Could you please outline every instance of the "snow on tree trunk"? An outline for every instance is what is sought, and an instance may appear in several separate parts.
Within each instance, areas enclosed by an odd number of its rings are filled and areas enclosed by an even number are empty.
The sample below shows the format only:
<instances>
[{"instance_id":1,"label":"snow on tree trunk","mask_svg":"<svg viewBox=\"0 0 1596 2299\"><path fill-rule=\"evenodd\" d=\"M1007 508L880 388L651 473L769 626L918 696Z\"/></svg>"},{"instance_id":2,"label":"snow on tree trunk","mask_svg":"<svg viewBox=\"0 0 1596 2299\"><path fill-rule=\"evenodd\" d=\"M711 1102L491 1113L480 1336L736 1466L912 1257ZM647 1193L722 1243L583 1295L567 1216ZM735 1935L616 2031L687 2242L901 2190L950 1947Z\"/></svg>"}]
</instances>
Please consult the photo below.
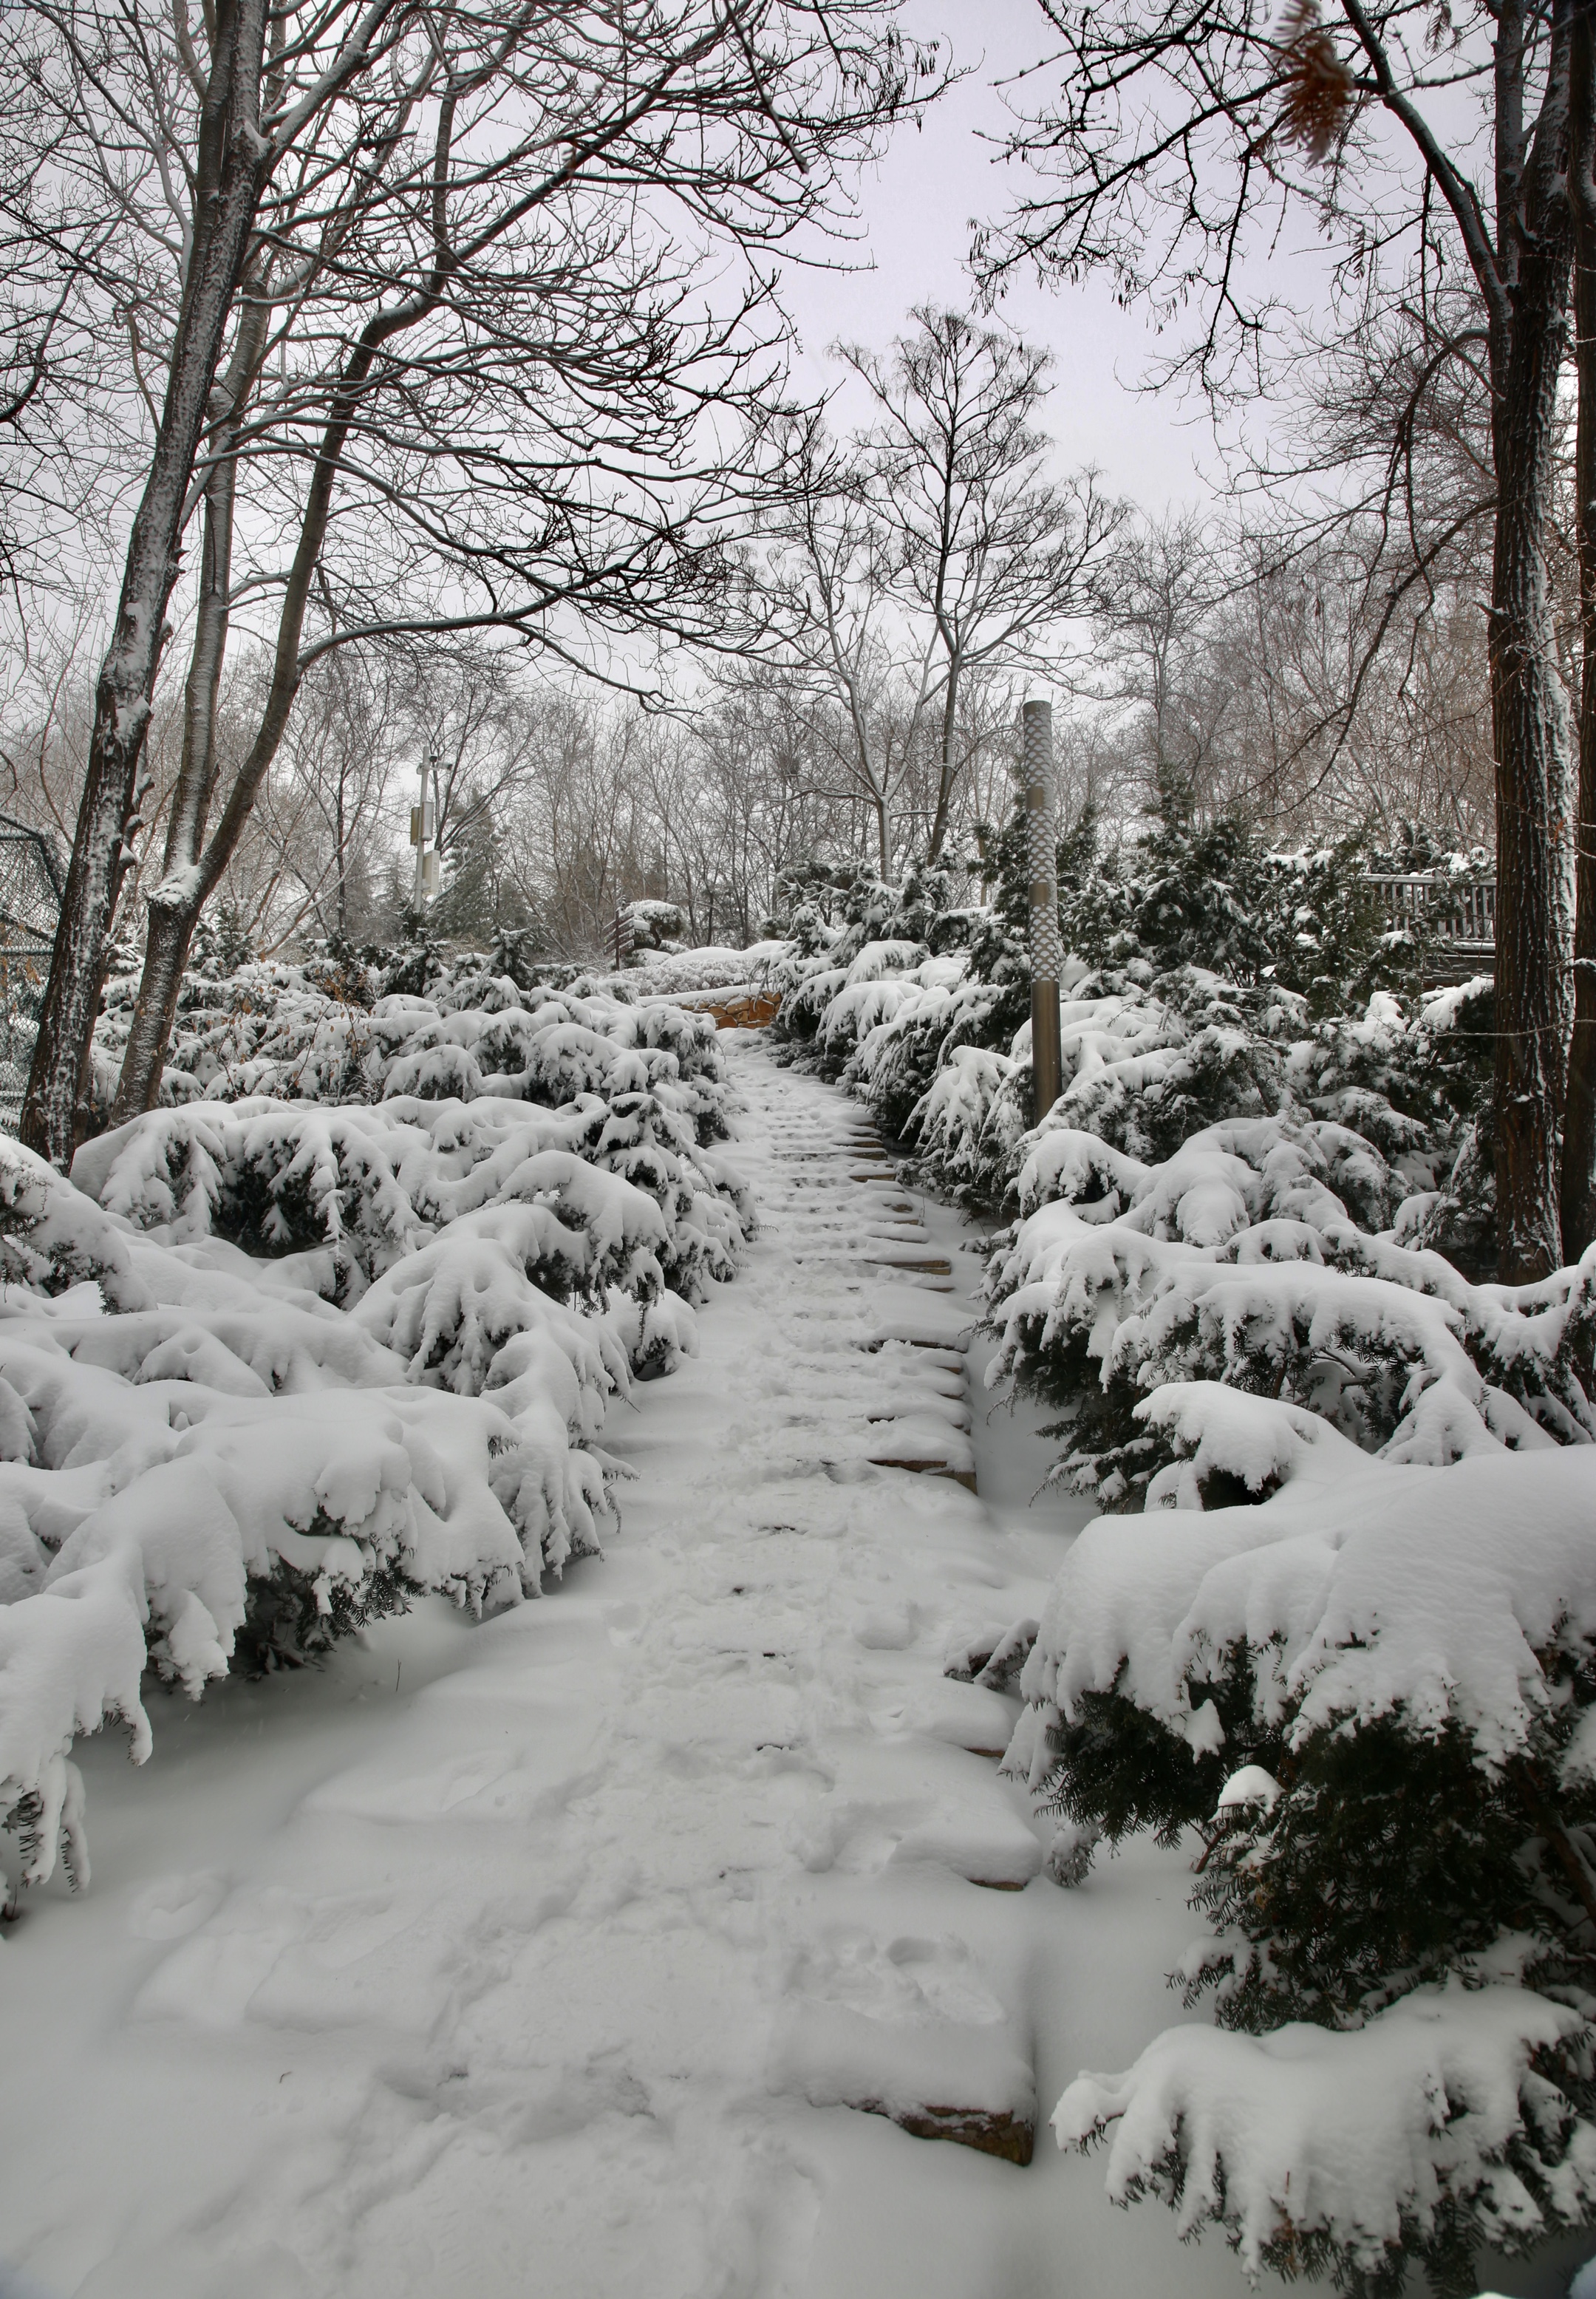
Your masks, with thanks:
<instances>
[{"instance_id":1,"label":"snow on tree trunk","mask_svg":"<svg viewBox=\"0 0 1596 2299\"><path fill-rule=\"evenodd\" d=\"M171 1034L186 959L203 896L196 868L217 774L216 718L228 633L238 424L264 339L267 302L260 295L246 303L210 447L214 459L207 478L200 598L185 701L184 752L170 818L161 883L149 899L145 967L112 1116L114 1125L154 1105Z\"/></svg>"},{"instance_id":2,"label":"snow on tree trunk","mask_svg":"<svg viewBox=\"0 0 1596 2299\"><path fill-rule=\"evenodd\" d=\"M112 1116L115 1125L156 1106L166 1051L171 1041L188 954L200 910L196 902L169 902L157 898L167 890L159 887L148 902L144 967Z\"/></svg>"}]
</instances>

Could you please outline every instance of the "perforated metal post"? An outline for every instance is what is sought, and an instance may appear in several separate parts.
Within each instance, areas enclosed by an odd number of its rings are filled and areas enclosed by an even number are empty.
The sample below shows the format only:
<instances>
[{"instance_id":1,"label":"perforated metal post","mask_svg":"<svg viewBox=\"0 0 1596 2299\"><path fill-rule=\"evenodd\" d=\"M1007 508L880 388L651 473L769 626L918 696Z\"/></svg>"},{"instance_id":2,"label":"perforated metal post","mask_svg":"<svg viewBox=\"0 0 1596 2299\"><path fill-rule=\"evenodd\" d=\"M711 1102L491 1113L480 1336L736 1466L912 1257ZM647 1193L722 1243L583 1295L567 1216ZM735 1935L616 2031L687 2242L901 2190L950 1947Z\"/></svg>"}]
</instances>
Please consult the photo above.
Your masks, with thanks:
<instances>
[{"instance_id":1,"label":"perforated metal post","mask_svg":"<svg viewBox=\"0 0 1596 2299\"><path fill-rule=\"evenodd\" d=\"M1058 1098L1062 1086L1059 985L1063 957L1058 921L1056 875L1056 815L1053 761L1052 707L1047 701L1030 701L1021 707L1022 775L1028 839L1030 948L1031 965L1031 1020L1034 1122L1039 1123Z\"/></svg>"}]
</instances>

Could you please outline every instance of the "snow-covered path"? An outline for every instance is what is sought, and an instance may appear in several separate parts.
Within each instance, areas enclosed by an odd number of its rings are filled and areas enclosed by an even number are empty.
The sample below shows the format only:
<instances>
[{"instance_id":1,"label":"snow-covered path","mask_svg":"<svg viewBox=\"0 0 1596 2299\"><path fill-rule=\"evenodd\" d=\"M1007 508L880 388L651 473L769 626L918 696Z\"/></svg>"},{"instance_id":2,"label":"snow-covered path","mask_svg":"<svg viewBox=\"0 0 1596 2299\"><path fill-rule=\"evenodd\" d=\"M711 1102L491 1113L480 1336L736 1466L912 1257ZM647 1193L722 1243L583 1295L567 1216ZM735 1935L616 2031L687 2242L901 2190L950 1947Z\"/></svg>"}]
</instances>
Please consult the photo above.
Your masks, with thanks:
<instances>
[{"instance_id":1,"label":"snow-covered path","mask_svg":"<svg viewBox=\"0 0 1596 2299\"><path fill-rule=\"evenodd\" d=\"M1018 1704L942 1673L947 1639L1035 1610L1074 1519L1022 1508L1042 1455L1026 1430L970 1414L963 1348L974 1261L955 1217L931 1208L923 1228L839 1092L773 1068L753 1039L732 1039L748 1110L735 1156L755 1188L763 1228L744 1274L701 1315L702 1355L613 1424L611 1444L633 1471L621 1536L550 1598L475 1629L432 1611L384 1629L315 1678L224 1688L200 1710L162 1714L148 1772L130 1773L109 1742L87 1751L97 1880L81 1902L45 1893L0 1952L10 2078L0 2110L0 2256L54 2299L365 2299L444 2291L478 2299L1117 2299L1163 2291L1234 2299L1245 2287L1221 2245L1181 2252L1163 2212L1112 2212L1099 2164L1062 2161L1044 2127L1033 2165L911 2137L865 2104L1008 2145L1081 2064L1121 2067L1172 2013L1162 1977L1193 1929L1178 1859L1137 1847L1069 1895L1038 1875L1046 1829L996 1766ZM886 1465L906 1460L980 1473L980 1488Z\"/></svg>"}]
</instances>

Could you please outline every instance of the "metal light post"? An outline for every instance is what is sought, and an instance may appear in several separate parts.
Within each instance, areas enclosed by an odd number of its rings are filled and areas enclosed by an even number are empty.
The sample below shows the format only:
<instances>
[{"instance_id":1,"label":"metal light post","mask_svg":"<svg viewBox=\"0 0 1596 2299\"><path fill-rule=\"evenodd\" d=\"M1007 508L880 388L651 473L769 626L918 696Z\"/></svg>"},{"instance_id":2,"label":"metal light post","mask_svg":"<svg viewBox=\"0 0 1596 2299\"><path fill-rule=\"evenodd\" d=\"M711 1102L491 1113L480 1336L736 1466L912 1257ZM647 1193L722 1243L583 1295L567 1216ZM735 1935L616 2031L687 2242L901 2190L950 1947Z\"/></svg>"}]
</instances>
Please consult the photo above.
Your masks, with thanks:
<instances>
[{"instance_id":1,"label":"metal light post","mask_svg":"<svg viewBox=\"0 0 1596 2299\"><path fill-rule=\"evenodd\" d=\"M1041 1123L1063 1090L1059 987L1063 954L1058 921L1056 875L1056 815L1053 761L1052 707L1047 701L1028 701L1022 707L1022 775L1027 829L1033 1088L1033 1123Z\"/></svg>"},{"instance_id":2,"label":"metal light post","mask_svg":"<svg viewBox=\"0 0 1596 2299\"><path fill-rule=\"evenodd\" d=\"M422 912L428 898L438 892L440 867L435 847L437 763L431 756L424 756L419 766L419 804L411 808L410 840L417 851L414 903L418 916ZM434 788L431 800L428 796L429 776Z\"/></svg>"}]
</instances>

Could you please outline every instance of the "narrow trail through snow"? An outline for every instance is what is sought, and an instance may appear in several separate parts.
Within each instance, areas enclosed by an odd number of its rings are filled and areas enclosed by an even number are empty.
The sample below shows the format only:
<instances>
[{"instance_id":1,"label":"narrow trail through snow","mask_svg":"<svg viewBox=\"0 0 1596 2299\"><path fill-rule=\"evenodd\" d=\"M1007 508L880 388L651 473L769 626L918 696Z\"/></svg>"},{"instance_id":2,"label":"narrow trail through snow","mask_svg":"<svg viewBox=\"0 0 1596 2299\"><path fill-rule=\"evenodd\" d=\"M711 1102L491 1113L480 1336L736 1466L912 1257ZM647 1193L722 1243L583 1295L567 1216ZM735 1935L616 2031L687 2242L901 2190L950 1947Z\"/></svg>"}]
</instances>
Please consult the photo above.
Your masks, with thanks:
<instances>
[{"instance_id":1,"label":"narrow trail through snow","mask_svg":"<svg viewBox=\"0 0 1596 2299\"><path fill-rule=\"evenodd\" d=\"M1033 2299L1162 2292L1236 2299L1245 2287L1221 2245L1180 2251L1164 2212L1110 2211L1098 2163L1059 2159L1043 2123L1033 2164L909 2136L890 2116L1008 2146L1081 2064L1121 2067L1171 2013L1161 1979L1193 1930L1179 1858L1138 1847L1068 1895L1039 1875L1047 1829L996 1768L1018 1703L942 1673L947 1639L1034 1611L1079 1515L1023 1506L1045 1454L1026 1425L993 1423L966 1384L973 1257L955 1216L906 1200L855 1105L728 1037L746 1108L733 1155L754 1187L762 1226L744 1274L701 1315L702 1355L613 1421L609 1442L631 1471L621 1535L550 1597L475 1628L428 1613L384 1629L314 1680L225 1688L200 1711L161 1716L155 1762L134 1775L100 1742L87 1750L97 1881L81 1903L46 1894L0 1951L12 2073L0 2128L0 2257L54 2299L364 2299L443 2291L470 2299Z\"/></svg>"}]
</instances>

